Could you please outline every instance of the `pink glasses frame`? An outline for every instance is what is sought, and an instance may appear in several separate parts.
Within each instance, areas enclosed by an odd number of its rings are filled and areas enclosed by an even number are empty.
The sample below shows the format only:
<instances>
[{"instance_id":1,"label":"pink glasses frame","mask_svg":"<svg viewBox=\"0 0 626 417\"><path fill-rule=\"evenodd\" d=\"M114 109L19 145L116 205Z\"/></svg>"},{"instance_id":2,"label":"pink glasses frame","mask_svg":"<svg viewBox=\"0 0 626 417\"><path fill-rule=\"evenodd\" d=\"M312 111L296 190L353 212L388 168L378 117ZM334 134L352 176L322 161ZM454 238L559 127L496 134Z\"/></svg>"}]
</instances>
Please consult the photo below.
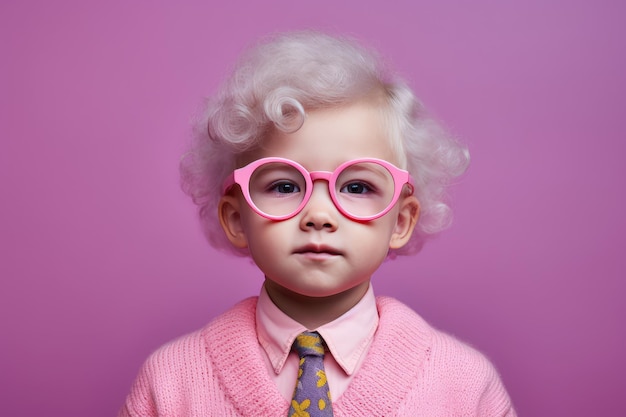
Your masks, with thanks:
<instances>
[{"instance_id":1,"label":"pink glasses frame","mask_svg":"<svg viewBox=\"0 0 626 417\"><path fill-rule=\"evenodd\" d=\"M286 220L295 216L305 207L311 196L313 189L313 183L318 180L328 181L329 193L336 208L346 217L359 221L370 221L381 217L391 210L400 197L405 185L410 186L409 195L413 195L414 189L413 181L408 171L403 170L384 160L373 158L361 158L344 162L332 172L326 171L307 171L303 166L292 160L278 157L269 157L256 160L241 168L234 170L223 183L222 194L226 194L231 187L238 183L248 204L257 214L268 219L276 221ZM334 190L337 178L344 169L358 163L375 163L385 168L391 173L394 183L394 194L388 206L378 214L371 216L357 216L345 210L338 202ZM284 163L296 168L302 175L306 184L305 194L299 206L291 214L278 216L269 215L261 210L254 204L249 191L249 181L255 170L260 166L269 163Z\"/></svg>"}]
</instances>

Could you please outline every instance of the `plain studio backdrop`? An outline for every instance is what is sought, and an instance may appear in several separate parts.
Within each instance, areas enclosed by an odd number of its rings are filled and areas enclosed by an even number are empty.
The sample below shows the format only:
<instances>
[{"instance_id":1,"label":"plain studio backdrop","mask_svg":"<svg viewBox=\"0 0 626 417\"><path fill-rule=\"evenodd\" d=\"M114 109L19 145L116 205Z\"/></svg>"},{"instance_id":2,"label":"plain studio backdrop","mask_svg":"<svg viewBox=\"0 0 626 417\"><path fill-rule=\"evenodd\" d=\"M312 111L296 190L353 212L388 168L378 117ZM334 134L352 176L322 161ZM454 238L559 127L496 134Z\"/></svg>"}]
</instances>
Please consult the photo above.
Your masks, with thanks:
<instances>
[{"instance_id":1,"label":"plain studio backdrop","mask_svg":"<svg viewBox=\"0 0 626 417\"><path fill-rule=\"evenodd\" d=\"M468 174L452 188L455 224L416 256L387 262L373 279L376 292L401 299L436 326L479 348L495 363L521 416L557 416L626 415L623 397L625 365L625 257L626 51L625 5L618 1L326 1L106 1L4 1L0 5L0 414L7 416L112 416L118 411L143 360L162 343L198 328L242 298L257 294L263 278L250 263L219 254L204 241L192 203L179 189L178 162L189 138L191 116L224 78L240 52L259 37L277 31L312 28L351 35L380 50L394 68L407 79L423 102L473 153Z\"/></svg>"}]
</instances>

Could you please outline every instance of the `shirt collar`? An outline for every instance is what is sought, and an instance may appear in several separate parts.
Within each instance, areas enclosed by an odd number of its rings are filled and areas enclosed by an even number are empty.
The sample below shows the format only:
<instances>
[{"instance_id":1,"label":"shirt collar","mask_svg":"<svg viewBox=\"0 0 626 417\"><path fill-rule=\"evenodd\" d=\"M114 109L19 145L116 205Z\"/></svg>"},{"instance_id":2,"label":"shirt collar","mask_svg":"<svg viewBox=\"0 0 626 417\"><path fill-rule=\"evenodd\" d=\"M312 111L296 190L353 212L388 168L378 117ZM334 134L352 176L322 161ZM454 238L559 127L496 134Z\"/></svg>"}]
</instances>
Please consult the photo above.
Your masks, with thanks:
<instances>
[{"instance_id":1,"label":"shirt collar","mask_svg":"<svg viewBox=\"0 0 626 417\"><path fill-rule=\"evenodd\" d=\"M352 375L371 341L378 325L378 312L371 284L365 295L354 307L335 320L316 329L307 329L281 311L271 300L263 286L257 303L256 316L256 325L259 342L266 353L276 374L280 373L291 350L292 345L297 335L307 330L314 330L320 333L333 357L347 375Z\"/></svg>"}]
</instances>

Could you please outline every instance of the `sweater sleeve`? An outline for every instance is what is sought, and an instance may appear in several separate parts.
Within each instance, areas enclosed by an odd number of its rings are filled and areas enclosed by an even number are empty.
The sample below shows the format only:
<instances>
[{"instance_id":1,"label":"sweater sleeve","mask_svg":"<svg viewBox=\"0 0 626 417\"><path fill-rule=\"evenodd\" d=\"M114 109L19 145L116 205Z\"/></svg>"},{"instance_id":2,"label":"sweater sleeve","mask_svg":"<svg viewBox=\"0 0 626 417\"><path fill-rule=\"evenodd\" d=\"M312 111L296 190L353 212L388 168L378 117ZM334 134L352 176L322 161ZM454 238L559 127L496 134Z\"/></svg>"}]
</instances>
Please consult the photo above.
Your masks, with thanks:
<instances>
[{"instance_id":1,"label":"sweater sleeve","mask_svg":"<svg viewBox=\"0 0 626 417\"><path fill-rule=\"evenodd\" d=\"M432 384L431 392L432 396L445 405L448 415L483 417L517 417L504 386L494 366L482 353L444 333L438 332L434 338L432 349L426 370L430 375L425 379Z\"/></svg>"},{"instance_id":2,"label":"sweater sleeve","mask_svg":"<svg viewBox=\"0 0 626 417\"><path fill-rule=\"evenodd\" d=\"M164 345L148 357L134 382L118 417L176 417L187 415L200 415L204 414L203 406L214 402L210 395L211 389L212 373L200 333L196 332Z\"/></svg>"},{"instance_id":3,"label":"sweater sleeve","mask_svg":"<svg viewBox=\"0 0 626 417\"><path fill-rule=\"evenodd\" d=\"M154 417L158 416L153 394L154 392L151 382L151 377L154 367L153 363L155 354L152 354L144 363L140 371L134 382L123 406L117 417Z\"/></svg>"},{"instance_id":4,"label":"sweater sleeve","mask_svg":"<svg viewBox=\"0 0 626 417\"><path fill-rule=\"evenodd\" d=\"M516 417L516 413L506 390L495 368L485 357L481 355L483 363L485 378L483 382L482 391L479 396L477 403L477 407L476 415L480 417L490 417L494 416L503 417Z\"/></svg>"}]
</instances>

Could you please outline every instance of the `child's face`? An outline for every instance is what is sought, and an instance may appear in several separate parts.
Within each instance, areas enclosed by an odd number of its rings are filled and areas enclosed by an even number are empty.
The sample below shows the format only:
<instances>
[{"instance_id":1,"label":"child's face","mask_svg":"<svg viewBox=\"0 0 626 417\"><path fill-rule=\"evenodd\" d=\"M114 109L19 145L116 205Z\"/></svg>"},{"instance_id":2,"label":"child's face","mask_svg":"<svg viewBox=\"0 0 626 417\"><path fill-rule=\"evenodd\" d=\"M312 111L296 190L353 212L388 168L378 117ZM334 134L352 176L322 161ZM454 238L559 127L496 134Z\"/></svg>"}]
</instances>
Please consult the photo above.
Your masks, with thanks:
<instances>
[{"instance_id":1,"label":"child's face","mask_svg":"<svg viewBox=\"0 0 626 417\"><path fill-rule=\"evenodd\" d=\"M224 196L220 209L220 216L226 233L236 246L248 247L256 264L265 274L271 285L302 296L325 297L345 293L360 297L367 288L371 275L386 258L389 248L399 247L408 241L416 221L419 209L417 200L410 196L402 196L389 213L373 221L359 222L349 219L340 213L331 199L326 181L320 180L314 182L311 198L301 212L285 221L273 221L260 216L249 207L238 188L235 196ZM240 162L246 164L254 160L267 157L280 157L296 161L309 171L332 171L342 163L352 159L368 157L382 159L397 164L382 125L380 113L368 103L359 103L345 107L313 111L309 113L301 129L291 134L277 131L268 136L262 149L253 152Z\"/></svg>"}]
</instances>

